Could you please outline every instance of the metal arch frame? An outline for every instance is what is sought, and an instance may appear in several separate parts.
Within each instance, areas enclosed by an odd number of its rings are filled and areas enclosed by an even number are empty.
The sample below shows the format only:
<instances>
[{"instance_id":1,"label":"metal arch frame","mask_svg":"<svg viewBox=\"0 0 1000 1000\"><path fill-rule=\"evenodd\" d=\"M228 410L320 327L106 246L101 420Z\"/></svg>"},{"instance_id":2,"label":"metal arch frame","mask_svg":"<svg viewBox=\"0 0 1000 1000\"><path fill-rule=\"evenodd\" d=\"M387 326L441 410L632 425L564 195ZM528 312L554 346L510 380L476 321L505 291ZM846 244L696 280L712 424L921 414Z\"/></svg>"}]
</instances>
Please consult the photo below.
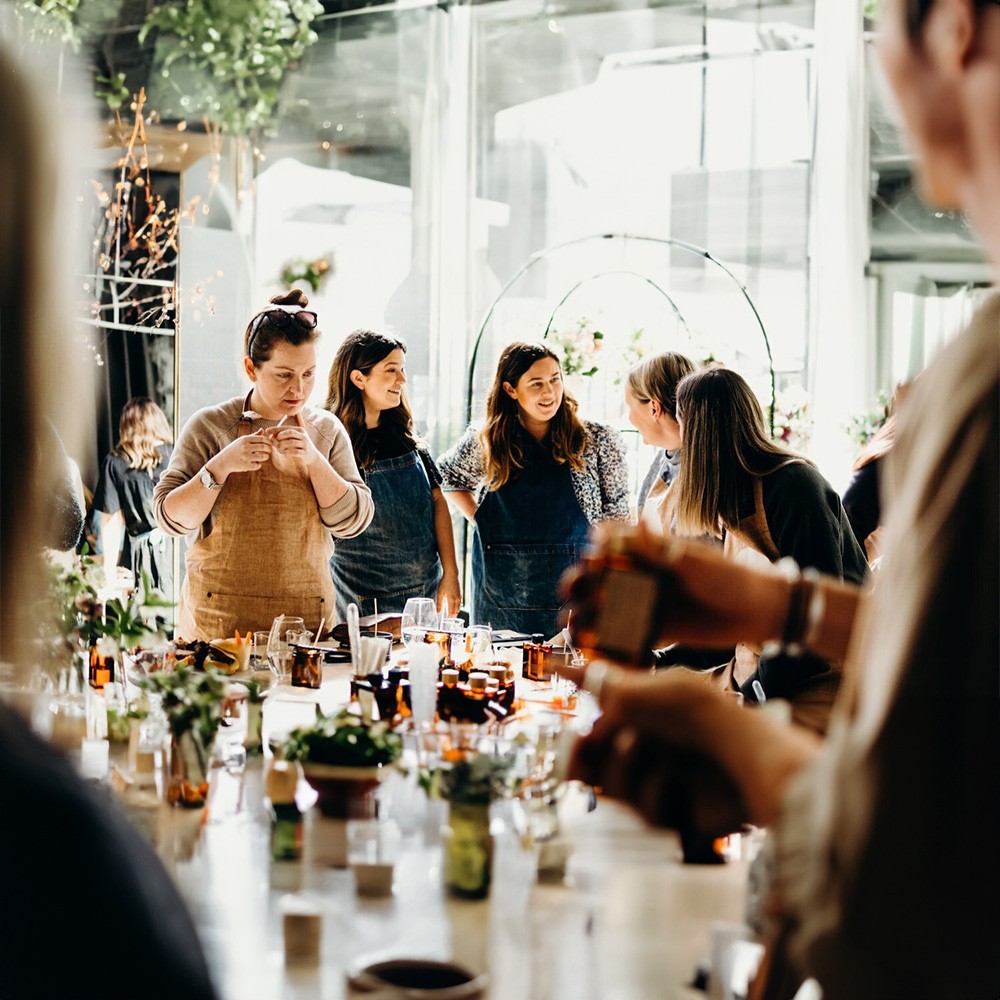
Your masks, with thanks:
<instances>
[{"instance_id":1,"label":"metal arch frame","mask_svg":"<svg viewBox=\"0 0 1000 1000\"><path fill-rule=\"evenodd\" d=\"M675 238L613 232L591 234L556 244L534 253L527 260L503 286L489 306L480 324L470 359L466 392L466 425L472 421L472 412L475 369L482 338L497 306L512 286L529 270L536 264L558 250L594 240L619 240L653 243L667 246L687 252L708 261L720 269L736 285L749 307L760 330L767 354L771 397L768 412L769 429L773 435L776 383L770 341L759 313L746 288L727 266L714 257L708 250ZM581 282L564 297L564 302Z\"/></svg>"},{"instance_id":2,"label":"metal arch frame","mask_svg":"<svg viewBox=\"0 0 1000 1000\"><path fill-rule=\"evenodd\" d=\"M570 288L557 304L550 315L543 334L543 339L547 339L556 315L560 309L579 288L588 283L603 277L616 276L630 276L635 277L649 285L667 301L674 315L681 324L690 339L690 329L684 317L673 298L658 284L649 277L633 270L619 269L598 272L580 280Z\"/></svg>"}]
</instances>

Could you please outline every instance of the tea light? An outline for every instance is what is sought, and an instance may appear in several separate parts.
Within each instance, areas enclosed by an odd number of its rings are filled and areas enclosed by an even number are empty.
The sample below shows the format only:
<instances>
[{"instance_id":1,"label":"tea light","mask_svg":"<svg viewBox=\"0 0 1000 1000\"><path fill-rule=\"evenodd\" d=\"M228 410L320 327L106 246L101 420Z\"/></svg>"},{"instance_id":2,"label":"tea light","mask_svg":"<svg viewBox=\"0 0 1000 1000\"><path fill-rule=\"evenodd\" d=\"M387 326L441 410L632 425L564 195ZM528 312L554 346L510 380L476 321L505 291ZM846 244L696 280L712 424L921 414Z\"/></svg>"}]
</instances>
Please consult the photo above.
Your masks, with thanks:
<instances>
[{"instance_id":1,"label":"tea light","mask_svg":"<svg viewBox=\"0 0 1000 1000\"><path fill-rule=\"evenodd\" d=\"M383 822L376 820L351 820L347 826L348 852L348 864L354 874L358 894L364 896L390 896L393 890L394 866L401 836L398 826L393 821Z\"/></svg>"},{"instance_id":2,"label":"tea light","mask_svg":"<svg viewBox=\"0 0 1000 1000\"><path fill-rule=\"evenodd\" d=\"M95 739L89 738L83 740L81 744L80 770L83 777L92 780L102 780L107 776L109 756L109 745L107 739Z\"/></svg>"},{"instance_id":3,"label":"tea light","mask_svg":"<svg viewBox=\"0 0 1000 1000\"><path fill-rule=\"evenodd\" d=\"M308 896L288 894L282 897L280 907L282 914L285 960L287 964L299 964L318 965L320 959L322 922L322 912L318 904Z\"/></svg>"}]
</instances>

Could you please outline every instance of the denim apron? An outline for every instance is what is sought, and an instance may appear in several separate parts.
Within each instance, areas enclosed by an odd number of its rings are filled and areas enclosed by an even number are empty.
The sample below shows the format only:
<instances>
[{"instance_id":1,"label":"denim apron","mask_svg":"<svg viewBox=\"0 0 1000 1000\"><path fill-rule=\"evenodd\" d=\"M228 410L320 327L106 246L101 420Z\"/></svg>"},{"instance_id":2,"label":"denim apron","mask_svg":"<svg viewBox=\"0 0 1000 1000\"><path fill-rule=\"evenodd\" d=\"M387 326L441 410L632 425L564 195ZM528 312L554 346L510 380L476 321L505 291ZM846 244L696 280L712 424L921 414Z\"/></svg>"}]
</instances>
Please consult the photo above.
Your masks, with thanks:
<instances>
[{"instance_id":1,"label":"denim apron","mask_svg":"<svg viewBox=\"0 0 1000 1000\"><path fill-rule=\"evenodd\" d=\"M347 604L356 602L361 616L374 613L373 598L378 600L379 612L401 612L408 597L435 597L442 572L434 526L434 515L431 485L418 451L414 450L400 457L378 460L362 472L371 491L375 507L374 517L368 528L357 538L336 540L330 566L335 587L338 620L345 621Z\"/></svg>"},{"instance_id":2,"label":"denim apron","mask_svg":"<svg viewBox=\"0 0 1000 1000\"><path fill-rule=\"evenodd\" d=\"M477 511L472 556L473 596L472 621L530 634L541 633L547 638L559 632L557 591L561 575L581 558L589 533L589 525L573 489L570 464L555 463L547 449L532 442L527 446L523 468L499 490L487 492Z\"/></svg>"}]
</instances>

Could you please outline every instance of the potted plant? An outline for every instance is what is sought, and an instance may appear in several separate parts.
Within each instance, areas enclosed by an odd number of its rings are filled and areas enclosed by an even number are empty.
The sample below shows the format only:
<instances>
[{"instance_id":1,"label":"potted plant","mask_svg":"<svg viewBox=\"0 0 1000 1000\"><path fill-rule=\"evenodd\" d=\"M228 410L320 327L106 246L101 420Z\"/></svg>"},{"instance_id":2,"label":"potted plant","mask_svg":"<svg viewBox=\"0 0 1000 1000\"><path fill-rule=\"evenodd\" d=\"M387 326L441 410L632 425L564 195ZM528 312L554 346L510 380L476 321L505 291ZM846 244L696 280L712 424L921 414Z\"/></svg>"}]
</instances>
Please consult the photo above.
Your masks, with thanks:
<instances>
[{"instance_id":1,"label":"potted plant","mask_svg":"<svg viewBox=\"0 0 1000 1000\"><path fill-rule=\"evenodd\" d=\"M325 715L317 707L317 720L311 727L292 730L282 749L283 755L288 760L301 762L306 780L317 791L319 811L328 818L346 819L374 816L374 792L387 773L387 768L397 761L402 751L402 739L385 721L371 722L345 709L331 715Z\"/></svg>"},{"instance_id":2,"label":"potted plant","mask_svg":"<svg viewBox=\"0 0 1000 1000\"><path fill-rule=\"evenodd\" d=\"M215 736L221 720L223 703L228 685L227 680L212 672L198 673L184 666L174 671L161 671L150 675L142 681L142 687L151 693L158 694L169 726L171 737L169 778L166 784L166 796L169 804L195 808L205 805L208 790L207 779L208 762Z\"/></svg>"},{"instance_id":3,"label":"potted plant","mask_svg":"<svg viewBox=\"0 0 1000 1000\"><path fill-rule=\"evenodd\" d=\"M317 806L321 815L312 825L313 857L316 863L342 867L347 865L347 821L353 819L370 819L376 816L376 791L402 753L402 738L384 721L372 722L344 709L333 715L324 715L317 706L317 721L310 727L293 730L281 750L287 760L300 762L307 782L317 793Z\"/></svg>"},{"instance_id":4,"label":"potted plant","mask_svg":"<svg viewBox=\"0 0 1000 1000\"><path fill-rule=\"evenodd\" d=\"M517 755L513 752L505 754L473 753L448 766L431 769L421 774L421 783L430 797L448 801L449 820L445 833L443 874L446 887L454 895L471 899L485 898L489 891L492 857L492 839L490 833L490 803L514 794L520 784L521 778Z\"/></svg>"}]
</instances>

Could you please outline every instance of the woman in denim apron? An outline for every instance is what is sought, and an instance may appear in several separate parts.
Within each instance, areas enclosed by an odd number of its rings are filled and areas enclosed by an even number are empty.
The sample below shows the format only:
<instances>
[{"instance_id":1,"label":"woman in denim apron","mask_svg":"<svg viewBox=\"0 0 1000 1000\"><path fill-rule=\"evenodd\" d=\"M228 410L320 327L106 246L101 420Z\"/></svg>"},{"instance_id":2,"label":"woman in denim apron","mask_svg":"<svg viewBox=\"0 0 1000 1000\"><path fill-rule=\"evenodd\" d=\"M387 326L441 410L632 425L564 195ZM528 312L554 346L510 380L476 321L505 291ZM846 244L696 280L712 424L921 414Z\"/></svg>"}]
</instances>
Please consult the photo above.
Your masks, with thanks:
<instances>
[{"instance_id":1,"label":"woman in denim apron","mask_svg":"<svg viewBox=\"0 0 1000 1000\"><path fill-rule=\"evenodd\" d=\"M629 516L623 443L617 432L605 425L577 418L575 400L564 390L559 359L546 345L515 342L503 351L487 402L487 422L480 434L472 429L439 461L445 488L454 504L473 524L473 622L533 634L554 635L558 630L558 584L563 573L581 558L593 522Z\"/></svg>"},{"instance_id":2,"label":"woman in denim apron","mask_svg":"<svg viewBox=\"0 0 1000 1000\"><path fill-rule=\"evenodd\" d=\"M330 371L327 408L342 420L351 438L357 460L375 502L375 515L366 533L355 539L337 541L330 566L335 586L338 615L343 620L348 603L356 603L362 615L372 614L377 598L379 611L400 612L408 597L435 597L439 611L446 600L450 611L457 612L461 597L450 512L440 488L440 475L429 453L415 439L411 412L405 397L404 342L364 329L350 334L339 348Z\"/></svg>"}]
</instances>

